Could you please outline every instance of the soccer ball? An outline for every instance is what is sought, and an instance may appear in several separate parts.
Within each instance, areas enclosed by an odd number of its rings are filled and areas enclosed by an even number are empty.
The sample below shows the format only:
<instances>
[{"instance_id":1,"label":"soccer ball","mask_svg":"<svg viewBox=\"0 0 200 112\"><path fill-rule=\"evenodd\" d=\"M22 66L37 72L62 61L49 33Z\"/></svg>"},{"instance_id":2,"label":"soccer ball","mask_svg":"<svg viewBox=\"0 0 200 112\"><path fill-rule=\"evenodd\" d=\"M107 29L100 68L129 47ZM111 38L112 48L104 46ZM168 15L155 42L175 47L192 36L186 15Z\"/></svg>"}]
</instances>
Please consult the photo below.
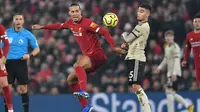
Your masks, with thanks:
<instances>
[{"instance_id":1,"label":"soccer ball","mask_svg":"<svg viewBox=\"0 0 200 112\"><path fill-rule=\"evenodd\" d=\"M104 15L103 20L104 25L108 27L115 27L116 26L118 22L118 18L116 14L112 13L108 13Z\"/></svg>"}]
</instances>

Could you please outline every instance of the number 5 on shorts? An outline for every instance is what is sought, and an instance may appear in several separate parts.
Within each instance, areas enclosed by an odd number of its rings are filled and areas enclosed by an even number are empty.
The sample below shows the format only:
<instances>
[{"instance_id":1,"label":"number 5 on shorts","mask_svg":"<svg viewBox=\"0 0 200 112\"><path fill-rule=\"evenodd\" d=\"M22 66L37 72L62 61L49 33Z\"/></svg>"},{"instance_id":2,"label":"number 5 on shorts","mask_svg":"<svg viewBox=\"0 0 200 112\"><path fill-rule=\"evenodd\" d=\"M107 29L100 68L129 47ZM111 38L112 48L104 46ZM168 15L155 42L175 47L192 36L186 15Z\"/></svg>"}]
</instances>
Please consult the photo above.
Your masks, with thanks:
<instances>
[{"instance_id":1,"label":"number 5 on shorts","mask_svg":"<svg viewBox=\"0 0 200 112\"><path fill-rule=\"evenodd\" d=\"M133 72L134 71L130 71L129 76L129 81L133 81L133 75L134 77Z\"/></svg>"}]
</instances>

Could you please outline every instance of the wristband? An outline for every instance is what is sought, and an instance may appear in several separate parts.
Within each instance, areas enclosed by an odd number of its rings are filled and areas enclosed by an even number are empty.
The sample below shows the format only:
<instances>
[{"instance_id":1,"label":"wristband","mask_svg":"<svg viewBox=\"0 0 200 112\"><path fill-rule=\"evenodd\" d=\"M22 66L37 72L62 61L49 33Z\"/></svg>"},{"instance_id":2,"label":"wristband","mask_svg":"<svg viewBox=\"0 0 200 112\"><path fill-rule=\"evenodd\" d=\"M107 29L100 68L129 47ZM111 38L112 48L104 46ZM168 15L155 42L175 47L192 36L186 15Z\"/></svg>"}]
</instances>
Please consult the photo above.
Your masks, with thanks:
<instances>
[{"instance_id":1,"label":"wristband","mask_svg":"<svg viewBox=\"0 0 200 112\"><path fill-rule=\"evenodd\" d=\"M33 54L29 54L31 60L34 56L33 55Z\"/></svg>"}]
</instances>

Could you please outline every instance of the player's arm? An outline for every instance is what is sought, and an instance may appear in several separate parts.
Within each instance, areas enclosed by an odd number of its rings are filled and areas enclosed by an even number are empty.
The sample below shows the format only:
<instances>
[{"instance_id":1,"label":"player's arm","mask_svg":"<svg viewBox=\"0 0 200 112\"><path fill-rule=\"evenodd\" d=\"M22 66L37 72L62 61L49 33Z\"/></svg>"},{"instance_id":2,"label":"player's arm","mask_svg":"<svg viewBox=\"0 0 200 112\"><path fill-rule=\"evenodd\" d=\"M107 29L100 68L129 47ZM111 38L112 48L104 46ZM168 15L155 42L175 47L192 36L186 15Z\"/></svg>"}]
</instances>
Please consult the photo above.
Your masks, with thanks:
<instances>
[{"instance_id":1,"label":"player's arm","mask_svg":"<svg viewBox=\"0 0 200 112\"><path fill-rule=\"evenodd\" d=\"M141 27L143 27L138 25L130 32L132 33L124 32L122 34L123 40L126 42L131 42L135 40L137 38L142 35L142 32Z\"/></svg>"},{"instance_id":2,"label":"player's arm","mask_svg":"<svg viewBox=\"0 0 200 112\"><path fill-rule=\"evenodd\" d=\"M117 48L115 43L113 39L112 38L112 37L109 32L99 25L90 20L87 20L84 25L84 28L89 31L94 32L105 37L105 38L109 44L110 46L113 50L114 51L119 54L125 54L128 53L124 50L120 48Z\"/></svg>"},{"instance_id":3,"label":"player's arm","mask_svg":"<svg viewBox=\"0 0 200 112\"><path fill-rule=\"evenodd\" d=\"M185 49L184 56L184 60L182 61L187 61L190 55L191 49L191 45L189 41L189 36L187 34L186 41Z\"/></svg>"},{"instance_id":4,"label":"player's arm","mask_svg":"<svg viewBox=\"0 0 200 112\"><path fill-rule=\"evenodd\" d=\"M59 23L44 25L39 25L37 24L32 26L33 31L34 30L45 29L52 30L56 30L67 29L68 27L68 21L67 21L63 23Z\"/></svg>"},{"instance_id":5,"label":"player's arm","mask_svg":"<svg viewBox=\"0 0 200 112\"><path fill-rule=\"evenodd\" d=\"M173 50L173 54L171 54L173 59L172 63L173 61L173 66L172 69L173 67L172 74L173 75L178 75L176 72L176 66L180 66L180 47L179 46L175 46Z\"/></svg>"},{"instance_id":6,"label":"player's arm","mask_svg":"<svg viewBox=\"0 0 200 112\"><path fill-rule=\"evenodd\" d=\"M1 24L0 26L0 37L4 45L3 49L3 53L4 59L6 57L10 49L10 45L8 39L5 29ZM1 50L1 52L2 52L2 51Z\"/></svg>"},{"instance_id":7,"label":"player's arm","mask_svg":"<svg viewBox=\"0 0 200 112\"><path fill-rule=\"evenodd\" d=\"M159 70L163 69L166 65L167 64L166 57L165 55L164 58L158 67Z\"/></svg>"},{"instance_id":8,"label":"player's arm","mask_svg":"<svg viewBox=\"0 0 200 112\"><path fill-rule=\"evenodd\" d=\"M94 32L105 37L105 38L111 47L112 48L116 47L115 46L115 43L113 39L112 38L112 37L108 31L103 28L99 25L91 21L87 21L87 23L85 23L85 26L87 30Z\"/></svg>"},{"instance_id":9,"label":"player's arm","mask_svg":"<svg viewBox=\"0 0 200 112\"><path fill-rule=\"evenodd\" d=\"M30 56L36 56L40 51L40 49L35 36L31 33L30 32L29 42L31 46L33 49L33 50L30 54Z\"/></svg>"}]
</instances>

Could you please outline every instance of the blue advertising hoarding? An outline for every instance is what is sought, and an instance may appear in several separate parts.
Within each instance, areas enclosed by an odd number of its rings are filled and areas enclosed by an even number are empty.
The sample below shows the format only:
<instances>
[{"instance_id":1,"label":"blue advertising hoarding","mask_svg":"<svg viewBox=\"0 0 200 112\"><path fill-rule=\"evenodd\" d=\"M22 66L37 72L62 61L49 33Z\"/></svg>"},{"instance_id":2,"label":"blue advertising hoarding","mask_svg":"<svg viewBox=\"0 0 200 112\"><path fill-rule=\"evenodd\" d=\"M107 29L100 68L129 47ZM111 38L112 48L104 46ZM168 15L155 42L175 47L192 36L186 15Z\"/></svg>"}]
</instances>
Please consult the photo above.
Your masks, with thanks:
<instances>
[{"instance_id":1,"label":"blue advertising hoarding","mask_svg":"<svg viewBox=\"0 0 200 112\"><path fill-rule=\"evenodd\" d=\"M99 94L95 94L91 95L90 103L95 107L95 112L142 112L142 111L136 96L135 95L131 93L122 94L112 93L114 94L97 93ZM30 99L30 112L81 112L81 108L79 103L77 99L74 96L70 95L59 95L55 96L47 95L38 95L36 96L31 96ZM167 112L167 106L166 108L167 101L165 95L165 93L161 92L151 92L147 93L149 98L149 102L151 106L152 110L152 112ZM200 112L200 92L181 92L180 94L185 98L189 104L194 104L195 106L195 112ZM15 112L23 112L23 107L22 109L21 103L20 96L14 96L13 99ZM175 103L175 109L174 107L175 112L187 112L183 105ZM2 97L0 97L0 112L4 112L3 101Z\"/></svg>"}]
</instances>

